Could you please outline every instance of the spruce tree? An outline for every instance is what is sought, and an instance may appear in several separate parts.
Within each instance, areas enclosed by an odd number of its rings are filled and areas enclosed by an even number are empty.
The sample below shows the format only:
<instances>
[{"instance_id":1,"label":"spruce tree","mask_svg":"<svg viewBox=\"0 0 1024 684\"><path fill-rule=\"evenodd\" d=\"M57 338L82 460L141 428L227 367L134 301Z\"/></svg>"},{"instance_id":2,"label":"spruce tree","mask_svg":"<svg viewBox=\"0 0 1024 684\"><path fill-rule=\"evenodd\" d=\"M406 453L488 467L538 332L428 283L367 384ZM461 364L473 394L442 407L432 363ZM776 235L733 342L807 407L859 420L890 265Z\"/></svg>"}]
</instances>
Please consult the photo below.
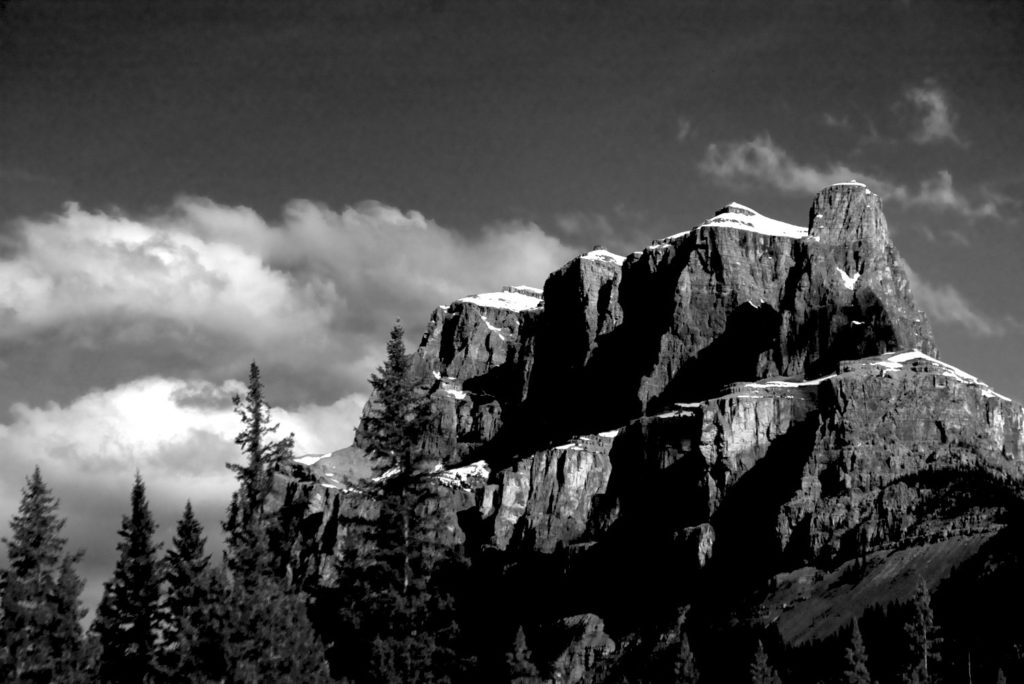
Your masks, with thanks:
<instances>
[{"instance_id":1,"label":"spruce tree","mask_svg":"<svg viewBox=\"0 0 1024 684\"><path fill-rule=\"evenodd\" d=\"M462 562L457 550L447 543L445 492L432 474L439 464L422 450L423 436L430 418L430 404L416 389L406 356L401 325L396 324L390 332L385 363L369 378L373 392L357 434L357 442L373 460L375 479L362 483L362 489L376 504L380 513L363 536L349 535L357 540L339 568L339 621L359 645L352 651L371 654L368 660L344 663L348 676L369 681L392 682L446 681L469 665L458 653L459 633L455 589Z\"/></svg>"},{"instance_id":2,"label":"spruce tree","mask_svg":"<svg viewBox=\"0 0 1024 684\"><path fill-rule=\"evenodd\" d=\"M691 648L687 634L683 632L680 637L679 647L675 655L673 666L673 673L675 682L682 684L695 684L699 678L699 674L697 670L695 658Z\"/></svg>"},{"instance_id":3,"label":"spruce tree","mask_svg":"<svg viewBox=\"0 0 1024 684\"><path fill-rule=\"evenodd\" d=\"M759 640L757 644L757 649L749 670L751 684L781 684L781 679L776 671L770 663L766 652L763 643Z\"/></svg>"},{"instance_id":4,"label":"spruce tree","mask_svg":"<svg viewBox=\"0 0 1024 684\"><path fill-rule=\"evenodd\" d=\"M911 614L905 628L909 641L911 660L907 671L904 676L904 681L908 684L925 684L930 681L929 663L933 658L932 649L934 621L930 600L930 593L926 584L923 579L918 585L911 604Z\"/></svg>"},{"instance_id":5,"label":"spruce tree","mask_svg":"<svg viewBox=\"0 0 1024 684\"><path fill-rule=\"evenodd\" d=\"M325 659L322 642L313 629L307 614L306 604L301 595L288 590L278 577L257 574L233 585L227 597L225 617L225 656L228 682L300 682L312 684L331 682Z\"/></svg>"},{"instance_id":6,"label":"spruce tree","mask_svg":"<svg viewBox=\"0 0 1024 684\"><path fill-rule=\"evenodd\" d=\"M172 681L185 682L220 679L225 671L221 618L218 608L223 602L222 586L218 576L210 566L211 558L205 551L206 539L201 525L195 516L191 505L188 501L164 560L164 576L166 588L161 614L162 637L159 662L162 678Z\"/></svg>"},{"instance_id":7,"label":"spruce tree","mask_svg":"<svg viewBox=\"0 0 1024 684\"><path fill-rule=\"evenodd\" d=\"M112 580L106 583L93 628L97 634L100 650L97 678L104 682L144 682L152 680L156 675L155 662L159 620L160 585L161 581L157 556L158 548L153 539L156 528L149 507L141 474L137 473L131 493L131 513L123 518L117 548L119 555Z\"/></svg>"},{"instance_id":8,"label":"spruce tree","mask_svg":"<svg viewBox=\"0 0 1024 684\"><path fill-rule=\"evenodd\" d=\"M37 466L26 482L17 514L11 520L12 537L3 539L8 551L9 566L2 574L3 596L0 602L0 634L3 638L0 654L0 680L5 681L76 681L80 668L82 635L80 621L84 614L80 601L83 583L74 569L82 554L64 554L65 540L60 533L66 521L57 516L58 502L43 481Z\"/></svg>"},{"instance_id":9,"label":"spruce tree","mask_svg":"<svg viewBox=\"0 0 1024 684\"><path fill-rule=\"evenodd\" d=\"M357 443L362 444L374 464L374 474L379 477L388 473L410 475L421 473L426 465L419 446L429 415L429 403L418 395L409 374L410 366L403 341L404 331L397 321L390 333L386 348L386 361L371 376L369 381L374 393L357 430Z\"/></svg>"}]
</instances>

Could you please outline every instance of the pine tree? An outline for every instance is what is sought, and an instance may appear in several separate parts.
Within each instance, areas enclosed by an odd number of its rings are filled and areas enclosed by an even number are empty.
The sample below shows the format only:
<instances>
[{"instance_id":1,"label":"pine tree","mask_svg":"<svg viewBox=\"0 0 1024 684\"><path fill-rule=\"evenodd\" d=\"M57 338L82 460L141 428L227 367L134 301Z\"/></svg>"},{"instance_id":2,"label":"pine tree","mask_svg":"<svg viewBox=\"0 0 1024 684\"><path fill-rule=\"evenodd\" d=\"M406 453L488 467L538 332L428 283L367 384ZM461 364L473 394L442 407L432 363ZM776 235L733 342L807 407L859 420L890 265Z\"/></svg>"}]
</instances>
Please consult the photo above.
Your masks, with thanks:
<instances>
[{"instance_id":1,"label":"pine tree","mask_svg":"<svg viewBox=\"0 0 1024 684\"><path fill-rule=\"evenodd\" d=\"M781 684L781 679L776 671L770 663L762 642L759 639L756 653L749 669L751 684Z\"/></svg>"},{"instance_id":2,"label":"pine tree","mask_svg":"<svg viewBox=\"0 0 1024 684\"><path fill-rule=\"evenodd\" d=\"M112 580L106 583L93 628L97 634L100 650L98 669L98 678L104 682L146 682L156 676L155 663L161 579L157 557L158 547L153 540L156 527L151 515L141 476L137 472L131 494L131 514L123 518L121 528L118 533L121 538L117 546L119 553Z\"/></svg>"},{"instance_id":3,"label":"pine tree","mask_svg":"<svg viewBox=\"0 0 1024 684\"><path fill-rule=\"evenodd\" d=\"M58 502L45 484L38 466L27 480L17 514L11 519L12 538L3 540L8 547L9 567L2 575L3 596L0 602L0 635L4 636L0 653L0 680L9 681L74 681L80 668L82 634L79 620L85 615L79 599L84 585L74 569L82 554L64 554L65 540L60 533L66 521L57 517Z\"/></svg>"},{"instance_id":4,"label":"pine tree","mask_svg":"<svg viewBox=\"0 0 1024 684\"><path fill-rule=\"evenodd\" d=\"M846 662L846 667L844 671L845 683L850 684L872 684L872 679L867 666L867 655L858 621L854 620L851 632L850 644L847 648L845 656Z\"/></svg>"},{"instance_id":5,"label":"pine tree","mask_svg":"<svg viewBox=\"0 0 1024 684\"><path fill-rule=\"evenodd\" d=\"M330 681L321 640L314 632L308 616L304 599L288 587L286 579L280 576L287 561L284 549L286 542L278 515L268 513L266 507L271 490L274 469L291 455L293 436L278 441L271 438L279 426L271 422L269 406L263 397L263 387L256 362L251 365L246 399L235 396L235 408L244 426L235 440L247 458L245 465L228 464L240 484L233 496L224 527L227 537L227 589L219 622L223 626L224 662L228 681L297 681L314 683Z\"/></svg>"},{"instance_id":6,"label":"pine tree","mask_svg":"<svg viewBox=\"0 0 1024 684\"><path fill-rule=\"evenodd\" d=\"M909 640L911 656L910 666L904 677L904 681L908 684L925 684L930 681L929 661L933 659L932 648L934 620L930 602L930 593L926 584L922 579L918 586L911 604L911 616L905 627Z\"/></svg>"},{"instance_id":7,"label":"pine tree","mask_svg":"<svg viewBox=\"0 0 1024 684\"><path fill-rule=\"evenodd\" d=\"M228 539L229 555L229 566L236 563L243 567L274 563L272 545L275 540L275 519L264 519L264 509L271 491L273 471L280 463L289 459L294 445L293 435L277 440L272 438L280 426L270 419L270 407L264 399L259 367L255 362L251 362L247 392L244 399L237 394L233 399L236 413L242 420L243 428L235 439L246 459L244 464L226 464L239 482L239 487L232 497L224 527Z\"/></svg>"},{"instance_id":8,"label":"pine tree","mask_svg":"<svg viewBox=\"0 0 1024 684\"><path fill-rule=\"evenodd\" d=\"M166 590L161 613L161 626L162 638L159 661L162 678L174 681L186 682L221 679L225 671L221 617L217 609L223 602L222 584L210 566L211 558L205 551L206 540L201 525L194 515L191 503L187 503L164 561L164 575Z\"/></svg>"},{"instance_id":9,"label":"pine tree","mask_svg":"<svg viewBox=\"0 0 1024 684\"><path fill-rule=\"evenodd\" d=\"M997 670L996 684L1006 684L1007 680L1005 674L1001 668Z\"/></svg>"},{"instance_id":10,"label":"pine tree","mask_svg":"<svg viewBox=\"0 0 1024 684\"><path fill-rule=\"evenodd\" d=\"M687 634L683 632L680 637L679 647L673 663L673 673L675 681L680 684L695 684L699 678L694 655L691 648Z\"/></svg>"},{"instance_id":11,"label":"pine tree","mask_svg":"<svg viewBox=\"0 0 1024 684\"><path fill-rule=\"evenodd\" d=\"M509 681L513 684L530 684L539 678L539 671L532 659L532 653L528 646L523 626L519 626L513 644L512 650L506 654L506 664Z\"/></svg>"}]
</instances>

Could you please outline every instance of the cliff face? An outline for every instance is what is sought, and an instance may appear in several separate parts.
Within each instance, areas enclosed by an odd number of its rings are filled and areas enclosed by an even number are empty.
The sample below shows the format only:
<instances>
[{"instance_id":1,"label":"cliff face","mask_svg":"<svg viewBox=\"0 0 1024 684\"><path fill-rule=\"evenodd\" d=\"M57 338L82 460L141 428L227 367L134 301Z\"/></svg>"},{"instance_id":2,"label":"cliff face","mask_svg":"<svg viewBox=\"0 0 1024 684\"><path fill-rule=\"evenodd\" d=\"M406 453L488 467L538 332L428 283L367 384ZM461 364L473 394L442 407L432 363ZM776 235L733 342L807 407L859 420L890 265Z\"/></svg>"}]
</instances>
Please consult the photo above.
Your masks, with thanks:
<instances>
[{"instance_id":1,"label":"cliff face","mask_svg":"<svg viewBox=\"0 0 1024 684\"><path fill-rule=\"evenodd\" d=\"M696 228L671 236L625 258L598 249L576 258L550 276L541 293L528 288L468 297L435 310L414 360L424 390L434 398L439 419L429 443L439 459L457 463L483 448L487 459L520 457L532 448L578 434L616 426L679 402L707 398L731 382L782 376L821 376L836 369L840 361L909 348L935 354L929 323L914 303L882 215L878 196L858 183L827 187L814 199L809 229L773 221L735 203Z\"/></svg>"},{"instance_id":2,"label":"cliff face","mask_svg":"<svg viewBox=\"0 0 1024 684\"><path fill-rule=\"evenodd\" d=\"M500 559L495 591L507 593L519 624L587 614L585 634L607 655L615 650L602 618L627 631L665 605L694 605L706 615L741 602L774 576L776 595L764 595L761 613L783 603L788 579L805 567L829 573L855 560L901 553L912 570L924 547L947 559L967 557L1005 524L1006 490L1022 480L1024 409L976 379L936 359L930 327L911 295L876 195L854 182L827 187L813 199L808 228L776 222L734 203L701 225L622 258L599 249L575 258L550 276L542 291L523 287L463 299L435 310L413 359L414 373L435 408L435 423L423 443L445 467L440 480L452 493L446 510L453 539L462 541L470 555ZM309 505L304 540L296 545L296 565L330 582L328 562L344 532L345 517L372 515L356 492L346 491L323 465L295 465L281 477L282 498ZM831 613L819 600L813 613L790 610L780 623L784 637L795 642L829 632L865 606L857 601ZM876 585L870 601L900 599L900 584ZM565 677L582 677L576 657L567 651ZM550 589L538 595L523 584L548 581Z\"/></svg>"}]
</instances>

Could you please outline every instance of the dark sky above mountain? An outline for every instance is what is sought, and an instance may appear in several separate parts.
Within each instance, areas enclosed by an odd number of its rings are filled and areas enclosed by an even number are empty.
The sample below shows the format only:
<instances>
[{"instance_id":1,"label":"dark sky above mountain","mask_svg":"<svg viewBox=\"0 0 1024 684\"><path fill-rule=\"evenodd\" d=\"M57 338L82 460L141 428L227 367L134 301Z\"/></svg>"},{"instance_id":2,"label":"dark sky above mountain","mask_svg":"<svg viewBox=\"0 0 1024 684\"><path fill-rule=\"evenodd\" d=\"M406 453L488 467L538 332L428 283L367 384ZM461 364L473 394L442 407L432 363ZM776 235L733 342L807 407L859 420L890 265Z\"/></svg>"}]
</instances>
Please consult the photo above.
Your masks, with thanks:
<instances>
[{"instance_id":1,"label":"dark sky above mountain","mask_svg":"<svg viewBox=\"0 0 1024 684\"><path fill-rule=\"evenodd\" d=\"M542 284L544 273L597 242L622 253L693 225L734 199L781 220L803 224L814 192L832 182L857 177L882 195L894 239L914 274L915 292L934 324L941 356L1012 396L1024 399L1024 279L1020 267L1024 238L1024 4L1011 1L848 2L466 1L183 0L179 2L6 0L0 15L0 445L0 515L9 518L24 478L37 462L63 501L75 543L90 545L90 574L105 575L135 468L142 471L166 533L188 496L213 526L232 484L223 468L237 426L228 402L254 357L264 369L269 395L304 452L346 445L390 326L400 316L414 343L434 304L508 284Z\"/></svg>"}]
</instances>

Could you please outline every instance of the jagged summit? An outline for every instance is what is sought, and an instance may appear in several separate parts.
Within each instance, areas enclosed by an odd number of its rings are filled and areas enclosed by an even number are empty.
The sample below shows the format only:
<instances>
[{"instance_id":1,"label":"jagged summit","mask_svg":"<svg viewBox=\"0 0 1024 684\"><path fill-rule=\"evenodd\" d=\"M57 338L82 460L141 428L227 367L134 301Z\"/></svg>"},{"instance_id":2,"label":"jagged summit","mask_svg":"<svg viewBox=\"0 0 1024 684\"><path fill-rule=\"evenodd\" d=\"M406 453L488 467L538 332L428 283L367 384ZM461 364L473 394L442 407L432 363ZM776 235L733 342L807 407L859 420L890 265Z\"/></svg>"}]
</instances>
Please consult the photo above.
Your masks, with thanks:
<instances>
[{"instance_id":1,"label":"jagged summit","mask_svg":"<svg viewBox=\"0 0 1024 684\"><path fill-rule=\"evenodd\" d=\"M448 525L471 558L486 558L495 596L515 597L505 603L494 634L514 633L516 626L592 614L587 623L617 625L607 641L645 627L658 608L690 606L707 626L741 620L758 629L775 622L786 642L796 643L833 634L871 603L906 599L914 587L885 578L921 575L938 587L954 564L972 557L1003 529L1009 505L1003 490L1024 485L1024 408L972 376L937 359L930 326L915 302L886 224L880 198L862 183L851 181L825 187L812 199L807 229L777 221L735 202L698 226L624 258L598 248L575 257L549 276L542 289L519 287L464 298L435 310L410 365L419 389L432 403L434 421L420 445L438 461L437 482L452 489ZM301 482L313 504L307 525L312 541L297 553L296 564L328 581L346 521L369 513L338 472L361 452L359 446L293 463L290 483ZM846 571L856 563L871 569L861 580ZM644 649L643 640L624 640L630 649Z\"/></svg>"},{"instance_id":2,"label":"jagged summit","mask_svg":"<svg viewBox=\"0 0 1024 684\"><path fill-rule=\"evenodd\" d=\"M697 230L721 227L726 227L758 233L765 235L801 239L808 238L808 229L766 217L750 208L736 202L732 202L715 213L715 215L694 228L658 240L653 244L664 244L681 238Z\"/></svg>"}]
</instances>

